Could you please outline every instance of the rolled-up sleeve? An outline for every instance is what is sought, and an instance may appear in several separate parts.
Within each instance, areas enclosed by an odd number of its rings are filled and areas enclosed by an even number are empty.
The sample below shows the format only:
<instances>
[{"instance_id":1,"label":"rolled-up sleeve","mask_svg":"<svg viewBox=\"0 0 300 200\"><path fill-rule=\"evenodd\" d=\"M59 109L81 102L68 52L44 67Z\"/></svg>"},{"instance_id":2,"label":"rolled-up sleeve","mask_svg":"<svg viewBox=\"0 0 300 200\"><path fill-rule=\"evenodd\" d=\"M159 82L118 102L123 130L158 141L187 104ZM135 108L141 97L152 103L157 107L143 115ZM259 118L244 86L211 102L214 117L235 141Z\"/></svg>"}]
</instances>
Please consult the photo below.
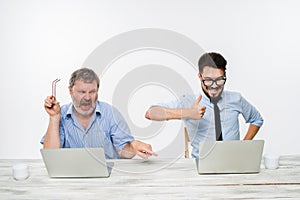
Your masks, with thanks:
<instances>
[{"instance_id":1,"label":"rolled-up sleeve","mask_svg":"<svg viewBox=\"0 0 300 200\"><path fill-rule=\"evenodd\" d=\"M134 137L130 134L130 130L125 120L121 114L117 109L112 107L111 119L111 123L110 136L113 142L113 144L117 150L122 150L125 146L128 143L133 141L134 139Z\"/></svg>"},{"instance_id":2,"label":"rolled-up sleeve","mask_svg":"<svg viewBox=\"0 0 300 200\"><path fill-rule=\"evenodd\" d=\"M240 103L241 101L242 113L242 114L246 122L257 126L260 127L262 126L264 121L259 111L244 98L241 95Z\"/></svg>"}]
</instances>

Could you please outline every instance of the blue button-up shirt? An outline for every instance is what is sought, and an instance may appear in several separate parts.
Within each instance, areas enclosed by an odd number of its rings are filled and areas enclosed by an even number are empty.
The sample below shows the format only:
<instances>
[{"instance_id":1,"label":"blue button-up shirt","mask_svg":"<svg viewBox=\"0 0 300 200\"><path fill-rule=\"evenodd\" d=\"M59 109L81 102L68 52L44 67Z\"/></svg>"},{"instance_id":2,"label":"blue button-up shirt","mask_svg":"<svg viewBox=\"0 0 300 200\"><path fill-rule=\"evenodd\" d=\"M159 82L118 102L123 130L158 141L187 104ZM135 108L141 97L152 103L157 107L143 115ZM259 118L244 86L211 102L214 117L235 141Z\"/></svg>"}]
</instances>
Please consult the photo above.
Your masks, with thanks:
<instances>
[{"instance_id":1,"label":"blue button-up shirt","mask_svg":"<svg viewBox=\"0 0 300 200\"><path fill-rule=\"evenodd\" d=\"M133 136L130 135L130 131L128 126L126 122L122 116L117 109L112 106L108 104L103 102L97 101L95 111L88 126L85 131L82 126L77 119L73 111L73 104L71 103L62 106L61 108L60 131L59 129L60 137L60 144L62 148L93 148L100 147L104 148L106 157L108 159L114 159L119 158L118 151L122 150L127 143L134 140ZM40 142L43 144L45 135Z\"/></svg>"},{"instance_id":2,"label":"blue button-up shirt","mask_svg":"<svg viewBox=\"0 0 300 200\"><path fill-rule=\"evenodd\" d=\"M223 91L221 98L218 102L218 106L220 110L220 114L223 140L240 140L239 121L239 115L241 114L245 120L246 123L249 123L260 127L263 123L263 119L257 109L246 100L240 93L236 92L227 91ZM201 120L183 119L186 127L188 131L191 144L193 148L192 152L192 156L196 158L199 156L199 142L206 140L216 140L215 131L214 112L213 105L208 97L202 92L202 99L199 104L199 106L205 106L206 108L205 114ZM177 100L167 103L161 103L156 105L168 108L188 108L192 106L198 96L194 95L184 95Z\"/></svg>"}]
</instances>

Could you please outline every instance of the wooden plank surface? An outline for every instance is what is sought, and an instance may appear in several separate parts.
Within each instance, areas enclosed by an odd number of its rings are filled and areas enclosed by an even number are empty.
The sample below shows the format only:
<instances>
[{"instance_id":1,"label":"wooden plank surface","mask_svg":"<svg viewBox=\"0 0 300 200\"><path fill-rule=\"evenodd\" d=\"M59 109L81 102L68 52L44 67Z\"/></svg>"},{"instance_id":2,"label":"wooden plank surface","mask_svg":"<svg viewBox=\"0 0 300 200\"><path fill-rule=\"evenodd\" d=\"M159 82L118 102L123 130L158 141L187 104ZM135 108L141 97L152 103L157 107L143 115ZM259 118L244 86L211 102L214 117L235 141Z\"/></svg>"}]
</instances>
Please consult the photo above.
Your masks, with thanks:
<instances>
[{"instance_id":1,"label":"wooden plank surface","mask_svg":"<svg viewBox=\"0 0 300 200\"><path fill-rule=\"evenodd\" d=\"M167 160L154 159L149 161L139 160L114 160L114 168L109 178L76 178L60 179L49 178L46 169L42 160L0 160L0 199L181 199L226 198L264 199L285 198L300 198L300 156L283 156L280 161L280 167L275 170L271 170L265 169L262 164L260 173L256 174L235 174L213 175L198 175L196 168L196 164L194 159ZM23 181L17 181L12 178L12 165L21 162L29 164L30 170L30 177Z\"/></svg>"}]
</instances>

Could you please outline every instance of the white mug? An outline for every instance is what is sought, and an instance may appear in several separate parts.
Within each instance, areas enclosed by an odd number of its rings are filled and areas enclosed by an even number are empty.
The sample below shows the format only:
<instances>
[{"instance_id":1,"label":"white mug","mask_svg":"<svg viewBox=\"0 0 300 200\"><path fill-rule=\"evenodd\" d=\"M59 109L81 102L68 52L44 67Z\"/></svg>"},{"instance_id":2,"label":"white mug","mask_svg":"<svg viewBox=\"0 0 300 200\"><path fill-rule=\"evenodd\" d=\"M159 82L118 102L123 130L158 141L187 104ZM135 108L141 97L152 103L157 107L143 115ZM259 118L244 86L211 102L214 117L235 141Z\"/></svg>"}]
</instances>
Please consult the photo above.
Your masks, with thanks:
<instances>
[{"instance_id":1,"label":"white mug","mask_svg":"<svg viewBox=\"0 0 300 200\"><path fill-rule=\"evenodd\" d=\"M279 166L279 160L280 156L279 155L271 154L268 154L264 155L264 164L266 169L277 169Z\"/></svg>"},{"instance_id":2,"label":"white mug","mask_svg":"<svg viewBox=\"0 0 300 200\"><path fill-rule=\"evenodd\" d=\"M29 176L29 168L27 164L23 163L21 163L13 165L12 169L13 171L13 177L17 180L24 180L28 178Z\"/></svg>"}]
</instances>

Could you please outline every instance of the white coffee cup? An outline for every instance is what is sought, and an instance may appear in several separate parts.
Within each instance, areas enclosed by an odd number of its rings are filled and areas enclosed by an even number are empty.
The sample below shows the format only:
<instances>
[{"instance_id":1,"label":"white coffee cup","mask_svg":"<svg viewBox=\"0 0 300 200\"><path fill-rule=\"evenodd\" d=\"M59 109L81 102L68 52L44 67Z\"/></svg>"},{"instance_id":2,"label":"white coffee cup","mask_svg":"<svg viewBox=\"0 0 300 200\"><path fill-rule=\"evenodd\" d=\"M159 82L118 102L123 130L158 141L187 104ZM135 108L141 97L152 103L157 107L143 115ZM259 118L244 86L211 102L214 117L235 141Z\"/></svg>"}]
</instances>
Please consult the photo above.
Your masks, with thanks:
<instances>
[{"instance_id":1,"label":"white coffee cup","mask_svg":"<svg viewBox=\"0 0 300 200\"><path fill-rule=\"evenodd\" d=\"M29 168L27 164L23 163L21 163L13 165L12 169L13 173L13 177L17 180L24 180L28 178L29 176Z\"/></svg>"},{"instance_id":2,"label":"white coffee cup","mask_svg":"<svg viewBox=\"0 0 300 200\"><path fill-rule=\"evenodd\" d=\"M275 154L265 154L264 157L264 164L266 169L277 169L279 166L279 160L280 156Z\"/></svg>"}]
</instances>

